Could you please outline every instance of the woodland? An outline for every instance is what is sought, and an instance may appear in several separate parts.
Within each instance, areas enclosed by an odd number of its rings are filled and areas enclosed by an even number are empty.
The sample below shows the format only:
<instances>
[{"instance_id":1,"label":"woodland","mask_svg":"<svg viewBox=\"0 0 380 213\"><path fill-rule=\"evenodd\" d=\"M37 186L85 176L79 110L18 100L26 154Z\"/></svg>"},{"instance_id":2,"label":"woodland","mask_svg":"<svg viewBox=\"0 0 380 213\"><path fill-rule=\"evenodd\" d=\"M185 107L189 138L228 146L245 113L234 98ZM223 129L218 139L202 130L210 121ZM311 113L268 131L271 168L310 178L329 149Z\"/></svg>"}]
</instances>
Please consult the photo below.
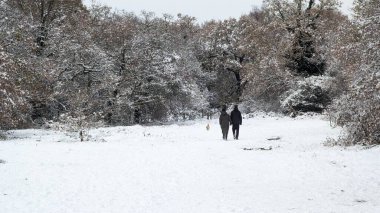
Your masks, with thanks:
<instances>
[{"instance_id":1,"label":"woodland","mask_svg":"<svg viewBox=\"0 0 380 213\"><path fill-rule=\"evenodd\" d=\"M245 113L257 111L274 112L294 117L304 113L319 113L328 115L335 125L343 127L347 133L334 143L341 145L363 144L368 145L380 144L380 2L376 0L356 0L350 17L339 10L340 2L336 0L264 0L262 8L254 8L249 14L243 15L238 19L212 20L200 23L193 17L183 14L172 15L166 14L159 16L151 12L144 11L139 14L116 10L100 4L85 6L81 0L0 0L0 130L42 127L49 122L76 123L80 126L153 124L192 119L213 115L224 105L238 104Z\"/></svg>"}]
</instances>

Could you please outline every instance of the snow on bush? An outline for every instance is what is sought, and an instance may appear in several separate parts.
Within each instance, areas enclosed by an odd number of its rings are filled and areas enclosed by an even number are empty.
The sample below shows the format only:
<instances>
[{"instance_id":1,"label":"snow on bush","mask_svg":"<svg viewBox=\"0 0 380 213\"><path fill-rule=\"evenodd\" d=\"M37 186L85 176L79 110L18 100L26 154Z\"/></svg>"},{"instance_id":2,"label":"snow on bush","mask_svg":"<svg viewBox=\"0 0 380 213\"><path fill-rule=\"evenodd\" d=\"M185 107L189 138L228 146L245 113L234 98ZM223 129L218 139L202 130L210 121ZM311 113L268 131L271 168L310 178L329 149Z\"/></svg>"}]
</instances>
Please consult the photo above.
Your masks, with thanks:
<instances>
[{"instance_id":1,"label":"snow on bush","mask_svg":"<svg viewBox=\"0 0 380 213\"><path fill-rule=\"evenodd\" d=\"M7 139L5 135L1 132L1 129L0 132L0 141L5 140Z\"/></svg>"},{"instance_id":2,"label":"snow on bush","mask_svg":"<svg viewBox=\"0 0 380 213\"><path fill-rule=\"evenodd\" d=\"M334 113L331 114L332 118L337 125L345 127L348 134L336 143L342 145L353 145L358 144L367 145L380 144L380 71L376 74L368 75L357 85L353 86L351 91L348 94L344 95L332 105L331 109Z\"/></svg>"},{"instance_id":3,"label":"snow on bush","mask_svg":"<svg viewBox=\"0 0 380 213\"><path fill-rule=\"evenodd\" d=\"M333 121L334 119L336 124L344 127L346 130L345 136L336 143L344 145L354 145L358 144L369 145L380 144L380 55L380 41L378 37L380 30L380 5L379 1L365 0L356 2L355 13L356 11L356 21L360 29L359 39L356 45L360 53L358 57L359 68L353 73L349 75L350 83L350 87L349 91L334 102L331 108Z\"/></svg>"},{"instance_id":4,"label":"snow on bush","mask_svg":"<svg viewBox=\"0 0 380 213\"><path fill-rule=\"evenodd\" d=\"M51 128L55 130L67 132L68 133L72 136L76 138L80 141L88 141L92 138L89 134L89 128L103 127L105 122L99 121L98 122L89 120L89 118L85 116L79 116L75 117L68 114L62 114L57 122L50 121L45 123L45 128Z\"/></svg>"},{"instance_id":5,"label":"snow on bush","mask_svg":"<svg viewBox=\"0 0 380 213\"><path fill-rule=\"evenodd\" d=\"M323 76L314 76L307 78L303 79L296 82L294 88L285 93L285 97L281 103L282 107L286 113L307 112L322 112L330 102L330 99L328 95L329 88L332 78Z\"/></svg>"}]
</instances>

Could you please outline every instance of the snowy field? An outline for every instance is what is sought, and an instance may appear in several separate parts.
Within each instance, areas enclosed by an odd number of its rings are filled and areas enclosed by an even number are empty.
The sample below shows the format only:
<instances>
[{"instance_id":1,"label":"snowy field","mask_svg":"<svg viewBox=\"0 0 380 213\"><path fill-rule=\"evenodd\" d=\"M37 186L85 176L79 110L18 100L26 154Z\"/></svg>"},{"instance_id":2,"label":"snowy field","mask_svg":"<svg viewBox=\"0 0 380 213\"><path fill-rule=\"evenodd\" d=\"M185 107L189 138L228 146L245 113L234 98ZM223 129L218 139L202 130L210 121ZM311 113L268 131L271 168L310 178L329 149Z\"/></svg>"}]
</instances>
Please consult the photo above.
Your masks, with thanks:
<instances>
[{"instance_id":1,"label":"snowy field","mask_svg":"<svg viewBox=\"0 0 380 213\"><path fill-rule=\"evenodd\" d=\"M139 126L92 129L89 133L91 137L90 141L81 143L69 133L43 130L20 130L9 133L13 139L6 141L0 141L0 213L7 213L224 213L235 212L239 213L272 212L338 212L380 212L380 149L376 147L371 149L356 147L345 149L338 147L326 147L322 145L327 137L337 138L340 133L340 129L332 129L327 122L315 117L293 119L289 118L256 117L251 119L244 119L239 142L232 140L231 132L228 141L223 141L220 129L215 119L210 122L211 129L207 132L206 127L208 121L204 120L177 125L145 127ZM278 136L281 140L266 140Z\"/></svg>"}]
</instances>

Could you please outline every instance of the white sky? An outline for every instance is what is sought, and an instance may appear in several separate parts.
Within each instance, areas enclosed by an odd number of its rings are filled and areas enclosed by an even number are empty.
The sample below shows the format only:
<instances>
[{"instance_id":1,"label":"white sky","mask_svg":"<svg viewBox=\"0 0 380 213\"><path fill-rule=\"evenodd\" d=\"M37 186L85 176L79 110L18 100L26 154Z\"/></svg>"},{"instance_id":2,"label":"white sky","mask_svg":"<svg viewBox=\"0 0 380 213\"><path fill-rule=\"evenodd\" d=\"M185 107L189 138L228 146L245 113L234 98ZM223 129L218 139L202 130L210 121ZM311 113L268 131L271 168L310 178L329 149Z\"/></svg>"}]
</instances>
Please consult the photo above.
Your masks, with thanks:
<instances>
[{"instance_id":1,"label":"white sky","mask_svg":"<svg viewBox=\"0 0 380 213\"><path fill-rule=\"evenodd\" d=\"M140 14L143 10L151 12L155 12L158 17L165 13L173 15L180 13L196 17L199 22L214 19L226 19L230 17L239 18L242 14L246 14L254 7L260 7L263 0L189 0L185 1L171 0L96 0L97 3L105 4L117 10L125 10L129 12L133 12L136 14ZM349 14L349 8L351 8L353 0L341 0L342 4L342 9L345 13ZM84 0L85 4L89 5L92 0Z\"/></svg>"}]
</instances>

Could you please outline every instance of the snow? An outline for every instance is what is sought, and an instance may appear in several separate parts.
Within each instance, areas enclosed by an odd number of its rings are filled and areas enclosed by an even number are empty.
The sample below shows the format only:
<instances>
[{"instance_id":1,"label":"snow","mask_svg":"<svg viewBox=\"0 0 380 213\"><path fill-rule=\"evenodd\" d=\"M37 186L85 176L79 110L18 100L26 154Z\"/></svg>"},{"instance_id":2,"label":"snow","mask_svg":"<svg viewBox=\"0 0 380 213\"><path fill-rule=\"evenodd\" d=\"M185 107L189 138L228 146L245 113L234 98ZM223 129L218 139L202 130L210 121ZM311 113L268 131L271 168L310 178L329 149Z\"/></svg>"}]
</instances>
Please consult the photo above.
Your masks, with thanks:
<instances>
[{"instance_id":1,"label":"snow","mask_svg":"<svg viewBox=\"0 0 380 213\"><path fill-rule=\"evenodd\" d=\"M164 126L141 126L115 127L92 129L88 132L90 139L86 142L80 142L76 134L47 130L17 130L9 133L10 140L0 142L0 195L0 213L48 213L79 212L83 213L108 212L153 212L160 213L195 212L199 213L228 212L380 212L380 148L365 149L358 147L344 148L323 146L323 142L328 138L337 138L342 130L330 128L328 121L324 121L319 117L287 118L258 116L243 120L240 139L224 141L216 119L210 121L204 120ZM210 122L211 129L207 132L206 125ZM279 140L266 140L280 136Z\"/></svg>"}]
</instances>

